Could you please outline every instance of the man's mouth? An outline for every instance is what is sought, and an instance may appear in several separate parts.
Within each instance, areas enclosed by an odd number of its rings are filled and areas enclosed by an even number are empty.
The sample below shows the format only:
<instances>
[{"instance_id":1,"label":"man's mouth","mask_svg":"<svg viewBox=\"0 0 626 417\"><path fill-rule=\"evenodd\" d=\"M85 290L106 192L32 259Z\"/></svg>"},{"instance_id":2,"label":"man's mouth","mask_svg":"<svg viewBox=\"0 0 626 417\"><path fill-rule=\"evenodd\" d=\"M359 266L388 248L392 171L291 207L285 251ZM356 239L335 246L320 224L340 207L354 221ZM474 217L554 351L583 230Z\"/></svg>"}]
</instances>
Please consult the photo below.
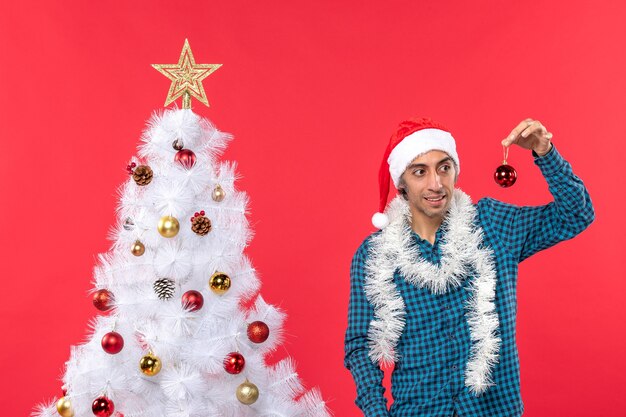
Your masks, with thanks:
<instances>
[{"instance_id":1,"label":"man's mouth","mask_svg":"<svg viewBox=\"0 0 626 417\"><path fill-rule=\"evenodd\" d=\"M439 195L441 196L424 197L427 200L431 202L437 202L443 200L445 197L445 195Z\"/></svg>"}]
</instances>

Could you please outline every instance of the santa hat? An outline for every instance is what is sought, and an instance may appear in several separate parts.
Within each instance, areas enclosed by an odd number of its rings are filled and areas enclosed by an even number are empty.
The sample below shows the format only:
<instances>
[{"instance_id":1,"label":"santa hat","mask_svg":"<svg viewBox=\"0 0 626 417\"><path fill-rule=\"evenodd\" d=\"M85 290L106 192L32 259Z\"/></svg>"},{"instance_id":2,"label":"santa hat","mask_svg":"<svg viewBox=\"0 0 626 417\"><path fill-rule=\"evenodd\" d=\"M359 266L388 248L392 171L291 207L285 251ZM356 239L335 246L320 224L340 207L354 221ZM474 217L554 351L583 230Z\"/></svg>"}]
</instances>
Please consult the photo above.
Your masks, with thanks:
<instances>
[{"instance_id":1,"label":"santa hat","mask_svg":"<svg viewBox=\"0 0 626 417\"><path fill-rule=\"evenodd\" d=\"M388 198L390 177L397 188L401 176L409 164L418 156L432 150L439 150L447 153L455 161L457 173L461 171L454 138L445 127L429 118L412 118L402 122L391 137L381 164L379 174L379 188L380 194L379 211L373 215L372 222L375 227L381 229L387 226L389 222L388 216L384 213Z\"/></svg>"}]
</instances>

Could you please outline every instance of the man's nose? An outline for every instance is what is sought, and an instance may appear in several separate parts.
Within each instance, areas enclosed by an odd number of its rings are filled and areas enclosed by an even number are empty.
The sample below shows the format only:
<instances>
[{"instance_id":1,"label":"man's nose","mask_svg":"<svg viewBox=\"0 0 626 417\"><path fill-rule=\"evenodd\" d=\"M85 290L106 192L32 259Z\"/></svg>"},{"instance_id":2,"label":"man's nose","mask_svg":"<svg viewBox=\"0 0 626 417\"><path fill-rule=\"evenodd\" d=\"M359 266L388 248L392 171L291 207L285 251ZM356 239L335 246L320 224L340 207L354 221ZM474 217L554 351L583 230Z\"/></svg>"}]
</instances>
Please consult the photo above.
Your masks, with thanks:
<instances>
[{"instance_id":1,"label":"man's nose","mask_svg":"<svg viewBox=\"0 0 626 417\"><path fill-rule=\"evenodd\" d=\"M429 188L433 190L439 190L442 188L441 179L437 172L433 172L433 173L429 175L429 179L428 184Z\"/></svg>"}]
</instances>

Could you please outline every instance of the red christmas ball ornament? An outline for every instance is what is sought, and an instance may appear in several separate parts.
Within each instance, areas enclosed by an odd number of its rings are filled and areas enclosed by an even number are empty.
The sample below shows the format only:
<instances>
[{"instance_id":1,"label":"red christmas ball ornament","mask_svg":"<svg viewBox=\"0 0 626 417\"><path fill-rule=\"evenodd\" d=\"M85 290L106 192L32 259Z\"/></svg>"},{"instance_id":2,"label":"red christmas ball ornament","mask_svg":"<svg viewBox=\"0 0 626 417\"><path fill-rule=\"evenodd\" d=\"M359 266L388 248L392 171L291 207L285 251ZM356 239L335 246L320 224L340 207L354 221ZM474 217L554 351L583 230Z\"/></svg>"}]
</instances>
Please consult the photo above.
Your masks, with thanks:
<instances>
[{"instance_id":1,"label":"red christmas ball ornament","mask_svg":"<svg viewBox=\"0 0 626 417\"><path fill-rule=\"evenodd\" d=\"M247 333L248 337L252 342L257 343L263 343L268 339L269 335L269 328L266 323L260 321L256 321L249 324L247 329Z\"/></svg>"},{"instance_id":2,"label":"red christmas ball ornament","mask_svg":"<svg viewBox=\"0 0 626 417\"><path fill-rule=\"evenodd\" d=\"M498 166L494 174L494 179L496 183L502 187L507 188L513 185L516 181L517 177L517 173L515 169L507 163L509 147L503 146L503 160L502 165Z\"/></svg>"},{"instance_id":3,"label":"red christmas ball ornament","mask_svg":"<svg viewBox=\"0 0 626 417\"><path fill-rule=\"evenodd\" d=\"M175 161L182 165L184 167L188 169L192 168L195 164L196 160L196 156L192 150L186 149L182 149L176 153L175 157Z\"/></svg>"},{"instance_id":4,"label":"red christmas ball ornament","mask_svg":"<svg viewBox=\"0 0 626 417\"><path fill-rule=\"evenodd\" d=\"M113 298L113 294L109 290L105 289L100 289L94 293L93 298L93 303L96 308L101 311L106 311L110 310L113 306L112 307Z\"/></svg>"},{"instance_id":5,"label":"red christmas ball ornament","mask_svg":"<svg viewBox=\"0 0 626 417\"><path fill-rule=\"evenodd\" d=\"M92 411L95 416L100 417L109 417L113 414L115 409L113 401L105 396L102 396L95 399L92 404Z\"/></svg>"},{"instance_id":6,"label":"red christmas ball ornament","mask_svg":"<svg viewBox=\"0 0 626 417\"><path fill-rule=\"evenodd\" d=\"M517 177L517 173L515 169L510 165L506 164L501 164L503 165L498 166L494 174L494 179L498 185L502 187L507 188L513 185L516 181Z\"/></svg>"},{"instance_id":7,"label":"red christmas ball ornament","mask_svg":"<svg viewBox=\"0 0 626 417\"><path fill-rule=\"evenodd\" d=\"M124 340L122 336L118 333L113 331L105 334L102 339L101 344L104 351L110 354L116 354L120 352L123 348L124 344Z\"/></svg>"},{"instance_id":8,"label":"red christmas ball ornament","mask_svg":"<svg viewBox=\"0 0 626 417\"><path fill-rule=\"evenodd\" d=\"M203 307L204 300L202 295L199 291L193 290L189 290L183 294L182 299L182 304L184 308L188 310L193 312L199 310Z\"/></svg>"},{"instance_id":9,"label":"red christmas ball ornament","mask_svg":"<svg viewBox=\"0 0 626 417\"><path fill-rule=\"evenodd\" d=\"M227 355L224 361L224 368L228 373L233 374L240 374L243 370L245 365L245 361L244 356L237 352L232 352Z\"/></svg>"}]
</instances>

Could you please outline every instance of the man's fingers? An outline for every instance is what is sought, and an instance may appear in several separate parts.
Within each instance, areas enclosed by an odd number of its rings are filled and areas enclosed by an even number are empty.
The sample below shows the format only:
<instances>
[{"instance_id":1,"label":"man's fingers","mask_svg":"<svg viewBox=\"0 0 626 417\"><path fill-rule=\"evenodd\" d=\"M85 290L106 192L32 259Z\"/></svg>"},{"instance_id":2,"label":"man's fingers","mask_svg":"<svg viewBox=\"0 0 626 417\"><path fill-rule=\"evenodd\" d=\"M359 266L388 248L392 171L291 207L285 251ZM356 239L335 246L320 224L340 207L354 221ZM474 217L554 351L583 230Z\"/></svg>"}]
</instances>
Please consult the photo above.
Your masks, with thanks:
<instances>
[{"instance_id":1,"label":"man's fingers","mask_svg":"<svg viewBox=\"0 0 626 417\"><path fill-rule=\"evenodd\" d=\"M514 143L515 141L515 139L510 139L512 138L508 137L507 138L502 140L501 144L506 147L507 147Z\"/></svg>"},{"instance_id":2,"label":"man's fingers","mask_svg":"<svg viewBox=\"0 0 626 417\"><path fill-rule=\"evenodd\" d=\"M533 119L527 118L518 124L511 132L508 136L507 138L508 142L509 145L515 142L518 137L533 121Z\"/></svg>"},{"instance_id":3,"label":"man's fingers","mask_svg":"<svg viewBox=\"0 0 626 417\"><path fill-rule=\"evenodd\" d=\"M515 127L507 137L501 141L501 144L506 147L519 142L520 138L525 138L533 134L540 134L549 140L552 138L552 134L548 132L546 128L537 120L530 118L526 118Z\"/></svg>"},{"instance_id":4,"label":"man's fingers","mask_svg":"<svg viewBox=\"0 0 626 417\"><path fill-rule=\"evenodd\" d=\"M534 119L528 118L520 122L502 142L502 145L507 147L514 143L516 143L519 136L529 125Z\"/></svg>"},{"instance_id":5,"label":"man's fingers","mask_svg":"<svg viewBox=\"0 0 626 417\"><path fill-rule=\"evenodd\" d=\"M525 138L534 133L536 133L541 132L545 134L546 130L544 126L538 121L533 121L521 134L521 136Z\"/></svg>"}]
</instances>

